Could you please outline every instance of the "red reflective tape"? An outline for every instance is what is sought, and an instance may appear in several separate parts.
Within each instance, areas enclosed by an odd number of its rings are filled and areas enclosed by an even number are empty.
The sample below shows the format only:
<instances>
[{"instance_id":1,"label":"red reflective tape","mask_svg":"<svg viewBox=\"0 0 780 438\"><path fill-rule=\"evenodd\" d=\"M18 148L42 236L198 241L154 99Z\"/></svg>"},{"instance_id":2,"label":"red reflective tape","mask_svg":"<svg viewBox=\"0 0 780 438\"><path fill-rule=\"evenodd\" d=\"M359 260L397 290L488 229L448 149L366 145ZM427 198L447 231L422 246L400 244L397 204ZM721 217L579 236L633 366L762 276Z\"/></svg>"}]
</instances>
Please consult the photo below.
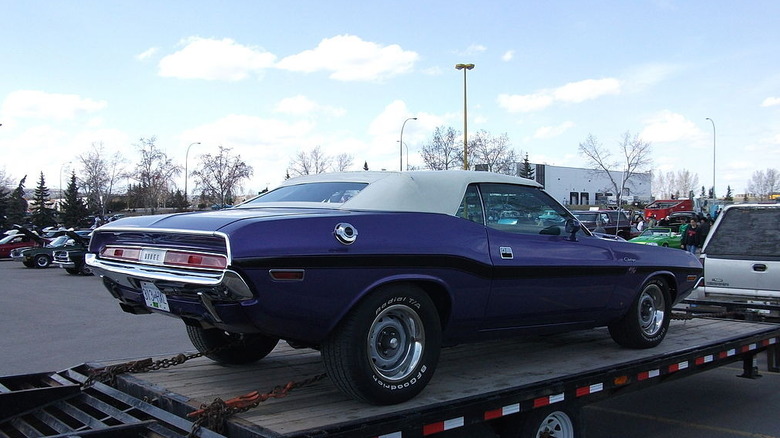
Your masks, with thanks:
<instances>
[{"instance_id":1,"label":"red reflective tape","mask_svg":"<svg viewBox=\"0 0 780 438\"><path fill-rule=\"evenodd\" d=\"M499 418L507 415L514 414L520 412L520 407L519 403L514 403L516 404L507 405L495 410L486 411L484 415L484 420L489 420Z\"/></svg>"},{"instance_id":2,"label":"red reflective tape","mask_svg":"<svg viewBox=\"0 0 780 438\"><path fill-rule=\"evenodd\" d=\"M660 375L660 370L656 369L657 370L652 370L644 372L642 372L637 375L637 379L640 381L645 380L652 378L657 377Z\"/></svg>"},{"instance_id":3,"label":"red reflective tape","mask_svg":"<svg viewBox=\"0 0 780 438\"><path fill-rule=\"evenodd\" d=\"M695 359L695 364L698 365L702 365L706 363L709 363L714 361L714 356L712 355L709 355L705 356L699 357Z\"/></svg>"},{"instance_id":4,"label":"red reflective tape","mask_svg":"<svg viewBox=\"0 0 780 438\"><path fill-rule=\"evenodd\" d=\"M503 413L502 409L494 409L496 410L487 411L485 412L484 417L485 420L490 420L502 417Z\"/></svg>"},{"instance_id":5,"label":"red reflective tape","mask_svg":"<svg viewBox=\"0 0 780 438\"><path fill-rule=\"evenodd\" d=\"M566 398L563 392L559 394L551 395L550 396L538 398L533 401L533 407L536 408L545 406L562 401Z\"/></svg>"},{"instance_id":6,"label":"red reflective tape","mask_svg":"<svg viewBox=\"0 0 780 438\"><path fill-rule=\"evenodd\" d=\"M578 388L576 388L575 393L576 397L579 397L592 394L603 390L603 383L600 383Z\"/></svg>"},{"instance_id":7,"label":"red reflective tape","mask_svg":"<svg viewBox=\"0 0 780 438\"><path fill-rule=\"evenodd\" d=\"M423 427L423 435L425 436L456 428L461 427L466 423L464 417L459 417L439 422L430 424Z\"/></svg>"}]
</instances>

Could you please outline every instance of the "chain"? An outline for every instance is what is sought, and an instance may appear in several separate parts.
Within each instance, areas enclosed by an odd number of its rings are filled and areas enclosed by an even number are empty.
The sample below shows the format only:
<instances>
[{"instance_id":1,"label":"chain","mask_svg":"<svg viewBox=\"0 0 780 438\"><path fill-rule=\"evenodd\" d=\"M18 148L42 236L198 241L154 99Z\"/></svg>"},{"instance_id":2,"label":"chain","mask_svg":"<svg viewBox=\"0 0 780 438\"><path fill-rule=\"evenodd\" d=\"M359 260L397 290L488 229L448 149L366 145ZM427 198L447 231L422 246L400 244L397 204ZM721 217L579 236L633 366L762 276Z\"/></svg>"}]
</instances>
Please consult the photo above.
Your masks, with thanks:
<instances>
[{"instance_id":1,"label":"chain","mask_svg":"<svg viewBox=\"0 0 780 438\"><path fill-rule=\"evenodd\" d=\"M687 313L672 313L671 319L676 320L691 320L697 318L724 318L735 317L739 315L739 313L735 312L707 313L699 314Z\"/></svg>"},{"instance_id":2,"label":"chain","mask_svg":"<svg viewBox=\"0 0 780 438\"><path fill-rule=\"evenodd\" d=\"M191 430L187 437L197 437L200 430L205 423L207 428L221 434L228 419L234 415L245 412L257 407L262 403L272 398L280 398L284 397L293 390L316 383L325 378L327 374L323 373L301 381L291 381L283 386L277 386L265 393L260 393L256 391L225 401L218 397L210 404L202 404L198 410L190 413L187 417L198 417L194 422Z\"/></svg>"},{"instance_id":3,"label":"chain","mask_svg":"<svg viewBox=\"0 0 780 438\"><path fill-rule=\"evenodd\" d=\"M171 367L182 364L189 360L210 354L225 347L205 352L201 352L190 354L179 354L170 358L166 358L155 361L150 358L112 365L94 370L90 375L82 384L83 389L89 387L96 382L106 383L111 386L115 385L117 376L127 373L142 373Z\"/></svg>"}]
</instances>

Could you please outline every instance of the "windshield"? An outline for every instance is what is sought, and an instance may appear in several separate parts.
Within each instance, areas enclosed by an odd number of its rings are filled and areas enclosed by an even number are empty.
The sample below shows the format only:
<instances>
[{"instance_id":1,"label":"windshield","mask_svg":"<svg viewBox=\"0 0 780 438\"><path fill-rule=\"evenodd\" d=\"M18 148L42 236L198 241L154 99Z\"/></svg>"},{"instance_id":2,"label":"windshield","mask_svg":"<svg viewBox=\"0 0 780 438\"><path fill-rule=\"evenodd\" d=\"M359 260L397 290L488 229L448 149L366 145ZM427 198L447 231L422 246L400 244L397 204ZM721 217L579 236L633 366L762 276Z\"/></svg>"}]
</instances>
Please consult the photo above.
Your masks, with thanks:
<instances>
[{"instance_id":1,"label":"windshield","mask_svg":"<svg viewBox=\"0 0 780 438\"><path fill-rule=\"evenodd\" d=\"M69 237L65 235L56 238L50 242L47 246L53 247L62 246L66 244L66 243L69 239Z\"/></svg>"},{"instance_id":2,"label":"windshield","mask_svg":"<svg viewBox=\"0 0 780 438\"><path fill-rule=\"evenodd\" d=\"M365 183L350 182L319 182L315 183L309 183L280 187L243 204L239 207L254 207L264 203L291 202L339 203L345 202L358 193L369 184Z\"/></svg>"}]
</instances>

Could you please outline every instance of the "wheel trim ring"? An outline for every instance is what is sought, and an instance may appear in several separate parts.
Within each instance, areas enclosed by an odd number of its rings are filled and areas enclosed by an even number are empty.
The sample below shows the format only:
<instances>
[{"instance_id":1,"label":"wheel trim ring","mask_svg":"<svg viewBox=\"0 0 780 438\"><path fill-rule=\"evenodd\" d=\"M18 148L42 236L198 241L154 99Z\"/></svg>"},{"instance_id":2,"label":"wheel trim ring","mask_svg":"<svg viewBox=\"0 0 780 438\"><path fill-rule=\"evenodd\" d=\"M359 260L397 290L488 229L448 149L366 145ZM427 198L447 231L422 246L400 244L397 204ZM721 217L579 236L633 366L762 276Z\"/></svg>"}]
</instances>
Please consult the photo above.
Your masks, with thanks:
<instances>
[{"instance_id":1,"label":"wheel trim ring","mask_svg":"<svg viewBox=\"0 0 780 438\"><path fill-rule=\"evenodd\" d=\"M662 328L665 315L665 302L662 291L657 286L646 288L642 293L639 299L638 314L640 326L643 333L648 336L653 336L660 332Z\"/></svg>"},{"instance_id":2,"label":"wheel trim ring","mask_svg":"<svg viewBox=\"0 0 780 438\"><path fill-rule=\"evenodd\" d=\"M369 362L372 369L381 378L391 382L404 380L414 373L421 360L424 348L425 338L424 327L418 314L407 306L398 304L388 307L375 317L371 325L367 339L367 353ZM388 337L394 333L398 335L396 347L386 348L383 352L379 345L388 346Z\"/></svg>"}]
</instances>

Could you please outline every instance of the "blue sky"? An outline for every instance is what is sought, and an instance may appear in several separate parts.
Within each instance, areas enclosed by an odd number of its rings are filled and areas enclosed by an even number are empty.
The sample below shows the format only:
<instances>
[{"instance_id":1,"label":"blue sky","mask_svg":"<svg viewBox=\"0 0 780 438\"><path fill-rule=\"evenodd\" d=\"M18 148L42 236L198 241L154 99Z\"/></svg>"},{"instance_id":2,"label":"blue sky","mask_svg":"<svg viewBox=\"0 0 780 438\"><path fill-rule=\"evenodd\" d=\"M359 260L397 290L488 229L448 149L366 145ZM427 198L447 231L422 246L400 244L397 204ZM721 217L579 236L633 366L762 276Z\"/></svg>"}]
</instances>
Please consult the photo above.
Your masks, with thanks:
<instances>
[{"instance_id":1,"label":"blue sky","mask_svg":"<svg viewBox=\"0 0 780 438\"><path fill-rule=\"evenodd\" d=\"M27 187L33 187L42 170L50 187L57 188L61 171L67 177L68 163L101 141L108 152L120 151L132 164L138 157L134 146L140 138L157 137L157 145L183 167L187 145L201 141L190 150L190 170L202 153L214 153L222 144L254 166L254 177L244 187L250 193L281 183L292 156L318 146L329 155L348 153L354 157L354 168L398 170L400 128L408 117L403 139L409 150L409 165L422 166L419 151L439 125L463 129L463 73L454 69L456 63L475 63L468 75L468 132L486 130L495 135L506 133L517 153L528 153L531 162L576 167L585 165L577 147L591 133L614 151L626 130L653 144L654 172L688 170L698 175L700 185L712 186L714 138L717 194L724 195L727 184L741 194L754 171L780 167L780 2L774 1L409 1L379 2L311 1L278 2L262 1L207 2L203 1L1 1L0 25L0 170L17 180L28 173ZM182 189L182 177L173 182Z\"/></svg>"}]
</instances>

